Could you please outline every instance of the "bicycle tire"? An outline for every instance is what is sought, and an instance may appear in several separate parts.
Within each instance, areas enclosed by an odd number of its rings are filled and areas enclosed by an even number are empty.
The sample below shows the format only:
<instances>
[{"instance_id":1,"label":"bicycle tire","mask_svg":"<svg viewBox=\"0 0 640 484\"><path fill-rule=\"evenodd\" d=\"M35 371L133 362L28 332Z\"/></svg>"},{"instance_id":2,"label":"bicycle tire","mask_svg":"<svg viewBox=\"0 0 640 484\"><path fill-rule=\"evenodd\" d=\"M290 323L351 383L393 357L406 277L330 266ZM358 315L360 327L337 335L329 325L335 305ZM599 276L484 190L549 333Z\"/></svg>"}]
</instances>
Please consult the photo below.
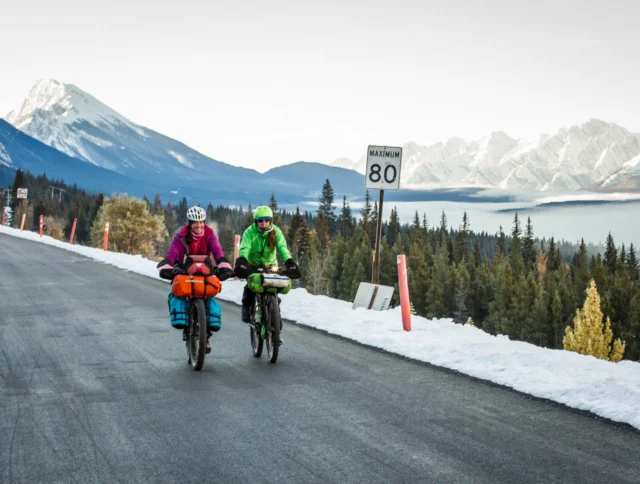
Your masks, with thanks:
<instances>
[{"instance_id":1,"label":"bicycle tire","mask_svg":"<svg viewBox=\"0 0 640 484\"><path fill-rule=\"evenodd\" d=\"M190 353L190 361L194 371L199 371L203 368L206 352L207 326L206 315L206 311L203 299L191 299L191 308L190 319L191 329L187 343Z\"/></svg>"},{"instance_id":2,"label":"bicycle tire","mask_svg":"<svg viewBox=\"0 0 640 484\"><path fill-rule=\"evenodd\" d=\"M252 349L253 356L257 358L261 357L263 350L264 340L260 336L259 332L260 330L258 325L255 320L255 308L256 304L254 302L254 307L251 315L250 334L250 338ZM259 296L256 296L258 304Z\"/></svg>"},{"instance_id":3,"label":"bicycle tire","mask_svg":"<svg viewBox=\"0 0 640 484\"><path fill-rule=\"evenodd\" d=\"M276 363L278 358L281 324L279 307L278 303L277 294L269 294L268 298L265 302L265 315L267 318L267 349L269 360L272 364Z\"/></svg>"}]
</instances>

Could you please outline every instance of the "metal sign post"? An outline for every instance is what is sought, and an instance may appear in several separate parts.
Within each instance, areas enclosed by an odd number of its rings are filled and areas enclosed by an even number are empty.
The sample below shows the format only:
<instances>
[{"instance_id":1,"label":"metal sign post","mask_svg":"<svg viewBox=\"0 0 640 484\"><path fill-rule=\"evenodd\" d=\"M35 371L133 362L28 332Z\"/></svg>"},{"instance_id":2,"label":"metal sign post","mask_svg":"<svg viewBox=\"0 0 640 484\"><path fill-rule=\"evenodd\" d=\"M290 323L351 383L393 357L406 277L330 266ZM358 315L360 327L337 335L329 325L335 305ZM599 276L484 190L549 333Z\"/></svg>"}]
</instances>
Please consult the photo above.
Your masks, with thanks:
<instances>
[{"instance_id":1,"label":"metal sign post","mask_svg":"<svg viewBox=\"0 0 640 484\"><path fill-rule=\"evenodd\" d=\"M382 214L384 195L384 190L399 190L400 186L400 172L402 156L402 147L375 146L369 146L367 152L367 163L365 177L365 189L380 189L377 220L375 249L373 258L372 279L373 284L378 284L379 276L380 243L382 236Z\"/></svg>"}]
</instances>

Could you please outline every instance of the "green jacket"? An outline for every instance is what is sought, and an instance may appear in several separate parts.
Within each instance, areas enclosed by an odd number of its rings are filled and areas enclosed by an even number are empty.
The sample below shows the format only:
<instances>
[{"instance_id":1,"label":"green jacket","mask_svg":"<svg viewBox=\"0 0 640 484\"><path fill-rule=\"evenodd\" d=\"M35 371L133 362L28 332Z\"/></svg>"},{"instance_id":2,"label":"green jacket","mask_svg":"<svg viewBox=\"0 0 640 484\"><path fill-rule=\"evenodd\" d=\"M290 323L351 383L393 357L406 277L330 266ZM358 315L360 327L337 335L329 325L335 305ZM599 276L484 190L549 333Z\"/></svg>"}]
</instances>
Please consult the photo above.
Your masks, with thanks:
<instances>
[{"instance_id":1,"label":"green jacket","mask_svg":"<svg viewBox=\"0 0 640 484\"><path fill-rule=\"evenodd\" d=\"M277 260L276 251L280 253L283 263L292 257L287 246L286 240L280 228L275 225L271 224L271 230L275 231L276 237L276 247L272 250L268 245L268 237L269 231L265 232L260 231L256 225L252 224L244 232L239 250L239 257L245 257L249 264L257 266L262 264L266 267L277 266Z\"/></svg>"}]
</instances>

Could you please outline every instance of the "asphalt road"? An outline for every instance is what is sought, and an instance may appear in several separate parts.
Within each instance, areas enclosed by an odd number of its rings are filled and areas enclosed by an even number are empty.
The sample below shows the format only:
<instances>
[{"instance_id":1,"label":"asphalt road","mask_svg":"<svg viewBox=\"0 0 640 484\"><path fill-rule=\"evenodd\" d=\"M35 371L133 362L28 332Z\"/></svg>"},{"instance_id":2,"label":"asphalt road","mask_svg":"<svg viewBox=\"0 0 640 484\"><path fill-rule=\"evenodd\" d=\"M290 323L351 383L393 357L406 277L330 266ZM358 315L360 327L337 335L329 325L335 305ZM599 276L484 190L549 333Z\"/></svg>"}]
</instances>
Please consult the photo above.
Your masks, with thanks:
<instances>
[{"instance_id":1,"label":"asphalt road","mask_svg":"<svg viewBox=\"0 0 640 484\"><path fill-rule=\"evenodd\" d=\"M276 366L252 357L247 326L240 322L238 306L223 302L223 329L217 333L203 372L194 372L188 364L180 332L170 328L167 311L168 284L107 266L66 251L0 234L0 483L173 483L177 482L260 483L390 483L399 482L450 483L640 483L640 432L457 374L389 355L291 324L285 325L285 343Z\"/></svg>"}]
</instances>

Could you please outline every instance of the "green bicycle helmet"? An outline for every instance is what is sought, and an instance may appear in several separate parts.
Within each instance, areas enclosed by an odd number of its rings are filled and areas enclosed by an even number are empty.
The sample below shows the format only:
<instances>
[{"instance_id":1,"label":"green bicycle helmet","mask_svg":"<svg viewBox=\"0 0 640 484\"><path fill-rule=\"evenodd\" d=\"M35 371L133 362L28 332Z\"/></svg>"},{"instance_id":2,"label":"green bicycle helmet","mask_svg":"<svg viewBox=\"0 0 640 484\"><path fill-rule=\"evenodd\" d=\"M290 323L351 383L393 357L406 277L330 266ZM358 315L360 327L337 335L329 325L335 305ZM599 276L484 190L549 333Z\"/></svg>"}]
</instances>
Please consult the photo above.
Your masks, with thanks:
<instances>
[{"instance_id":1,"label":"green bicycle helmet","mask_svg":"<svg viewBox=\"0 0 640 484\"><path fill-rule=\"evenodd\" d=\"M266 206L258 206L254 211L254 220L263 219L267 219L265 218L272 219L273 217L273 213L270 207Z\"/></svg>"}]
</instances>

